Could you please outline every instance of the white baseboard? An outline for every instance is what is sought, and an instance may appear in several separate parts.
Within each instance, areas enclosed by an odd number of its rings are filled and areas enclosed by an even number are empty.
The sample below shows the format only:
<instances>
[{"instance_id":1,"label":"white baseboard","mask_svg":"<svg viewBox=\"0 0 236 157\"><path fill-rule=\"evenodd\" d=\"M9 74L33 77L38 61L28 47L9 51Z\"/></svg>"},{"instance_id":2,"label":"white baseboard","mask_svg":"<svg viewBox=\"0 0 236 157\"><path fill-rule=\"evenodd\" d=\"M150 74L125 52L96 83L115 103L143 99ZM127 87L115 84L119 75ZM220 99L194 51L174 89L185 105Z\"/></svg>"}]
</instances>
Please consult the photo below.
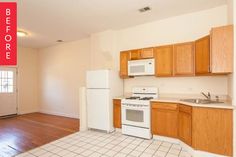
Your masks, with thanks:
<instances>
[{"instance_id":1,"label":"white baseboard","mask_svg":"<svg viewBox=\"0 0 236 157\"><path fill-rule=\"evenodd\" d=\"M196 150L191 147L180 140L175 138L166 137L164 136L159 136L155 135L154 134L153 139L155 139L168 142L173 143L180 144L181 147L194 157L228 157L226 156L220 155L207 152L203 151Z\"/></svg>"},{"instance_id":2,"label":"white baseboard","mask_svg":"<svg viewBox=\"0 0 236 157\"><path fill-rule=\"evenodd\" d=\"M116 133L117 132L122 133L122 129L120 128L115 128Z\"/></svg>"},{"instance_id":3,"label":"white baseboard","mask_svg":"<svg viewBox=\"0 0 236 157\"><path fill-rule=\"evenodd\" d=\"M31 113L40 112L39 110L25 110L21 111L18 111L17 114L20 115L27 114Z\"/></svg>"},{"instance_id":4,"label":"white baseboard","mask_svg":"<svg viewBox=\"0 0 236 157\"><path fill-rule=\"evenodd\" d=\"M54 115L67 117L72 118L79 119L79 115L73 115L64 113L56 112L42 110L38 111L42 113Z\"/></svg>"},{"instance_id":5,"label":"white baseboard","mask_svg":"<svg viewBox=\"0 0 236 157\"><path fill-rule=\"evenodd\" d=\"M87 131L89 129L86 127L80 127L80 131Z\"/></svg>"},{"instance_id":6,"label":"white baseboard","mask_svg":"<svg viewBox=\"0 0 236 157\"><path fill-rule=\"evenodd\" d=\"M171 143L180 144L180 140L173 138L163 136L153 135L153 139L159 140L162 141L166 141Z\"/></svg>"}]
</instances>

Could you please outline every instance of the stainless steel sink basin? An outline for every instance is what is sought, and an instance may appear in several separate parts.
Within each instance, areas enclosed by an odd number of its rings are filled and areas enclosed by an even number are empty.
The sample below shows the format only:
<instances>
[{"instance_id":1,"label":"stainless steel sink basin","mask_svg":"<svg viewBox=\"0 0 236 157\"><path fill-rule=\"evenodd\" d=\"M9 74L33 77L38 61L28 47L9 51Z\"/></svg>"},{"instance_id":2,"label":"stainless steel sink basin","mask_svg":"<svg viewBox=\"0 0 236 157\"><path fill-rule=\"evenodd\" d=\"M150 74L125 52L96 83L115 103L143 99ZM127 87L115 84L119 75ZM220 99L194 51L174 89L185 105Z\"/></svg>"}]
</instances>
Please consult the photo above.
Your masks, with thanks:
<instances>
[{"instance_id":1,"label":"stainless steel sink basin","mask_svg":"<svg viewBox=\"0 0 236 157\"><path fill-rule=\"evenodd\" d=\"M206 104L219 103L223 103L223 102L211 100L205 99L180 99L180 101L188 102L192 103L201 104Z\"/></svg>"}]
</instances>

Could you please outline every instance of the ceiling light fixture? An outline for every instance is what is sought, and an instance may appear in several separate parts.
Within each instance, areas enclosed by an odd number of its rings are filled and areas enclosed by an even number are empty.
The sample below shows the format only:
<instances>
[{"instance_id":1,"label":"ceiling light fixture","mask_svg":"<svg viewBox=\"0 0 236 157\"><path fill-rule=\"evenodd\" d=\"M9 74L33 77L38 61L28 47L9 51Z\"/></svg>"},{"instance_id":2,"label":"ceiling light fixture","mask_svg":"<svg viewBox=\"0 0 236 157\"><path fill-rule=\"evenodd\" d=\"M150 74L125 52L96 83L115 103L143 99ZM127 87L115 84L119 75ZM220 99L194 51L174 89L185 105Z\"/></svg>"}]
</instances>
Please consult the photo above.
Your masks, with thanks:
<instances>
[{"instance_id":1,"label":"ceiling light fixture","mask_svg":"<svg viewBox=\"0 0 236 157\"><path fill-rule=\"evenodd\" d=\"M19 37L23 37L28 35L28 33L23 31L17 31L17 36Z\"/></svg>"},{"instance_id":2,"label":"ceiling light fixture","mask_svg":"<svg viewBox=\"0 0 236 157\"><path fill-rule=\"evenodd\" d=\"M65 42L62 40L58 40L55 42Z\"/></svg>"},{"instance_id":3,"label":"ceiling light fixture","mask_svg":"<svg viewBox=\"0 0 236 157\"><path fill-rule=\"evenodd\" d=\"M141 9L140 7L139 12L144 13L142 12L150 11L152 9L148 6L142 8Z\"/></svg>"}]
</instances>

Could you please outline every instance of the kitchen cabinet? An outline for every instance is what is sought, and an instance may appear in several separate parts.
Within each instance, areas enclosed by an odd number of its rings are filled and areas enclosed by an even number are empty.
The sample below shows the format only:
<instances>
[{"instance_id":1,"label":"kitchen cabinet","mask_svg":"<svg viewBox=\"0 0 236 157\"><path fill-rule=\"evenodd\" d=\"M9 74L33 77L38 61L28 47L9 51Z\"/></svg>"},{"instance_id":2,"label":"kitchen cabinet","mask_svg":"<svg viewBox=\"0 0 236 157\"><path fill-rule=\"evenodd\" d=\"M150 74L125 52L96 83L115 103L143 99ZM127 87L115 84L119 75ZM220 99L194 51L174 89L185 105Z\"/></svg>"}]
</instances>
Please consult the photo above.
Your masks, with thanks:
<instances>
[{"instance_id":1,"label":"kitchen cabinet","mask_svg":"<svg viewBox=\"0 0 236 157\"><path fill-rule=\"evenodd\" d=\"M178 124L178 135L179 139L186 143L187 144L191 146L192 144L192 107L190 106L183 105L179 105L179 114L178 119L179 117Z\"/></svg>"},{"instance_id":2,"label":"kitchen cabinet","mask_svg":"<svg viewBox=\"0 0 236 157\"><path fill-rule=\"evenodd\" d=\"M193 42L189 42L187 43L176 44L174 45L173 56L173 62L174 72L174 76L189 76L194 75L194 44Z\"/></svg>"},{"instance_id":3,"label":"kitchen cabinet","mask_svg":"<svg viewBox=\"0 0 236 157\"><path fill-rule=\"evenodd\" d=\"M233 144L232 145L233 135L233 111L228 109L219 109L209 108L193 107L192 114L192 137L193 135L192 141L193 139L192 144L195 149L209 152L228 156L232 156Z\"/></svg>"},{"instance_id":4,"label":"kitchen cabinet","mask_svg":"<svg viewBox=\"0 0 236 157\"><path fill-rule=\"evenodd\" d=\"M220 27L212 28L210 36L211 36L211 72L214 73L231 73L233 69L233 26L231 25L227 25L229 26L224 26Z\"/></svg>"},{"instance_id":5,"label":"kitchen cabinet","mask_svg":"<svg viewBox=\"0 0 236 157\"><path fill-rule=\"evenodd\" d=\"M178 137L178 104L170 103L164 103L156 102L152 102L151 105L152 105L151 114L151 124L152 134L157 135L165 136L170 137Z\"/></svg>"},{"instance_id":6,"label":"kitchen cabinet","mask_svg":"<svg viewBox=\"0 0 236 157\"><path fill-rule=\"evenodd\" d=\"M152 47L150 48L143 48L141 51L141 59L147 59L155 57L154 56L154 52L152 51L154 51Z\"/></svg>"},{"instance_id":7,"label":"kitchen cabinet","mask_svg":"<svg viewBox=\"0 0 236 157\"><path fill-rule=\"evenodd\" d=\"M120 77L123 78L128 78L128 62L130 59L130 51L124 51L120 52Z\"/></svg>"},{"instance_id":8,"label":"kitchen cabinet","mask_svg":"<svg viewBox=\"0 0 236 157\"><path fill-rule=\"evenodd\" d=\"M172 76L173 72L173 45L168 45L170 46L162 46L154 48L155 64L155 76Z\"/></svg>"},{"instance_id":9,"label":"kitchen cabinet","mask_svg":"<svg viewBox=\"0 0 236 157\"><path fill-rule=\"evenodd\" d=\"M132 60L147 59L152 58L154 57L153 52L153 48L142 48L144 49L140 49L130 50L130 59Z\"/></svg>"},{"instance_id":10,"label":"kitchen cabinet","mask_svg":"<svg viewBox=\"0 0 236 157\"><path fill-rule=\"evenodd\" d=\"M195 41L195 71L196 75L209 74L210 72L210 37L209 35L207 36Z\"/></svg>"},{"instance_id":11,"label":"kitchen cabinet","mask_svg":"<svg viewBox=\"0 0 236 157\"><path fill-rule=\"evenodd\" d=\"M131 50L130 53L130 59L133 60L137 60L141 59L141 51L143 50L139 49L134 49L136 50Z\"/></svg>"},{"instance_id":12,"label":"kitchen cabinet","mask_svg":"<svg viewBox=\"0 0 236 157\"><path fill-rule=\"evenodd\" d=\"M113 99L113 122L114 128L121 128L121 100L119 99Z\"/></svg>"}]
</instances>

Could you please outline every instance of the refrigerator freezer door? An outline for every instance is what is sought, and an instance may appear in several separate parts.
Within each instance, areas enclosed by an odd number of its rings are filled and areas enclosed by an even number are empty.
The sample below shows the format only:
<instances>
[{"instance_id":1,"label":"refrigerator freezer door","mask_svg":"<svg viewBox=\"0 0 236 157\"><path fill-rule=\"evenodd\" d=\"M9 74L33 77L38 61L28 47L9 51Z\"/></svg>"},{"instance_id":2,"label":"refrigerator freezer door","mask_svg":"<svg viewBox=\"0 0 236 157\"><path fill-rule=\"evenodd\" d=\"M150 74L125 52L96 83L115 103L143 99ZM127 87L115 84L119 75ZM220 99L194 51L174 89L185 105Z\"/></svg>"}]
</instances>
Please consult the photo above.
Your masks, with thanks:
<instances>
[{"instance_id":1,"label":"refrigerator freezer door","mask_svg":"<svg viewBox=\"0 0 236 157\"><path fill-rule=\"evenodd\" d=\"M88 122L88 128L103 130L108 131L109 133L110 129L111 120L110 115L110 100L109 102L110 97L109 93L111 91L108 89L87 89L87 104Z\"/></svg>"},{"instance_id":2,"label":"refrigerator freezer door","mask_svg":"<svg viewBox=\"0 0 236 157\"><path fill-rule=\"evenodd\" d=\"M104 89L106 88L110 88L109 85L109 70L97 70L95 71L87 71L87 88L91 88L95 89L100 88Z\"/></svg>"}]
</instances>

